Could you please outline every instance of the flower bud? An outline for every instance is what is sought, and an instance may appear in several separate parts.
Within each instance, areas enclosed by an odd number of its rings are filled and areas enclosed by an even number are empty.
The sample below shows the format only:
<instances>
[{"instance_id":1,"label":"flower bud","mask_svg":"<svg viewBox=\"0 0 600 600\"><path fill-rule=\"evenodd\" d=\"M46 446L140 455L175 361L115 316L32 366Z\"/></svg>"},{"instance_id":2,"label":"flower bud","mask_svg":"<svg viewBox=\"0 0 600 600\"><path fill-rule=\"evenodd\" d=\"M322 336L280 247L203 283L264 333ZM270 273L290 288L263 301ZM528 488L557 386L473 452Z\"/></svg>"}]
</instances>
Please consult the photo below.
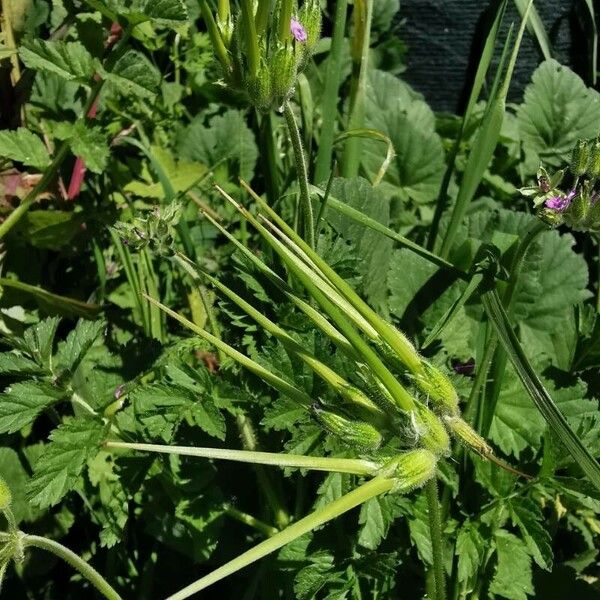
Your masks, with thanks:
<instances>
[{"instance_id":1,"label":"flower bud","mask_svg":"<svg viewBox=\"0 0 600 600\"><path fill-rule=\"evenodd\" d=\"M586 194L580 193L574 197L570 205L567 217L567 220L572 227L576 228L580 227L586 218L589 206L589 202Z\"/></svg>"},{"instance_id":2,"label":"flower bud","mask_svg":"<svg viewBox=\"0 0 600 600\"><path fill-rule=\"evenodd\" d=\"M326 430L339 437L346 443L352 446L355 446L362 450L369 451L376 450L382 444L382 435L371 424L364 422L350 419L334 412L326 410L317 405L312 405L312 412L316 419Z\"/></svg>"},{"instance_id":3,"label":"flower bud","mask_svg":"<svg viewBox=\"0 0 600 600\"><path fill-rule=\"evenodd\" d=\"M447 455L450 450L450 439L443 423L434 412L424 406L418 406L416 410L412 413L413 426L419 438L419 442L423 447L437 455Z\"/></svg>"},{"instance_id":4,"label":"flower bud","mask_svg":"<svg viewBox=\"0 0 600 600\"><path fill-rule=\"evenodd\" d=\"M446 424L454 435L464 444L482 456L489 456L493 454L493 450L489 445L468 423L458 416L449 416L444 419Z\"/></svg>"},{"instance_id":5,"label":"flower bud","mask_svg":"<svg viewBox=\"0 0 600 600\"><path fill-rule=\"evenodd\" d=\"M551 190L550 178L545 168L540 165L537 173L537 177L538 191L545 194Z\"/></svg>"},{"instance_id":6,"label":"flower bud","mask_svg":"<svg viewBox=\"0 0 600 600\"><path fill-rule=\"evenodd\" d=\"M296 58L293 50L291 46L287 45L281 47L275 52L271 58L270 69L271 93L275 107L281 106L293 92L297 74L297 69Z\"/></svg>"},{"instance_id":7,"label":"flower bud","mask_svg":"<svg viewBox=\"0 0 600 600\"><path fill-rule=\"evenodd\" d=\"M436 455L429 451L424 449L419 449L407 452L393 459L385 465L380 472L384 476L393 478L396 482L391 492L400 493L406 493L425 484L430 479L435 475L437 460Z\"/></svg>"},{"instance_id":8,"label":"flower bud","mask_svg":"<svg viewBox=\"0 0 600 600\"><path fill-rule=\"evenodd\" d=\"M309 54L320 38L321 28L321 21L322 17L320 4L319 0L306 0L302 8L299 13L299 21L303 26L306 33L306 37L305 46Z\"/></svg>"},{"instance_id":9,"label":"flower bud","mask_svg":"<svg viewBox=\"0 0 600 600\"><path fill-rule=\"evenodd\" d=\"M587 174L590 178L595 179L600 178L600 139L596 139L593 143L591 149L589 161L587 168Z\"/></svg>"},{"instance_id":10,"label":"flower bud","mask_svg":"<svg viewBox=\"0 0 600 600\"><path fill-rule=\"evenodd\" d=\"M430 400L434 403L442 410L451 414L458 414L458 396L456 391L449 378L436 367L424 360L423 359L422 364L423 373L416 376L416 383L420 390L426 393Z\"/></svg>"},{"instance_id":11,"label":"flower bud","mask_svg":"<svg viewBox=\"0 0 600 600\"><path fill-rule=\"evenodd\" d=\"M5 480L0 476L0 511L4 510L10 507L12 500L12 495L10 490Z\"/></svg>"},{"instance_id":12,"label":"flower bud","mask_svg":"<svg viewBox=\"0 0 600 600\"><path fill-rule=\"evenodd\" d=\"M573 148L572 153L570 167L571 172L577 176L585 175L590 155L590 150L588 141L579 139Z\"/></svg>"}]
</instances>

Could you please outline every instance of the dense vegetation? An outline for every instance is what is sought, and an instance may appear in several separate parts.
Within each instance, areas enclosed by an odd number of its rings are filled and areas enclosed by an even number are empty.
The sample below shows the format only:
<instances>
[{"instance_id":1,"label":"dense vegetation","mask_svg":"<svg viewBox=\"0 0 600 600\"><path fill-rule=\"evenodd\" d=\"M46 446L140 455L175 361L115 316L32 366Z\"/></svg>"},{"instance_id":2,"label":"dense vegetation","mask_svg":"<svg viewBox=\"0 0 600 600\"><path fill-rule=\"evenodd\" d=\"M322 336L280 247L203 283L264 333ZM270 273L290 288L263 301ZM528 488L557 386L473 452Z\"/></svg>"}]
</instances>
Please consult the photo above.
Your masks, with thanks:
<instances>
[{"instance_id":1,"label":"dense vegetation","mask_svg":"<svg viewBox=\"0 0 600 600\"><path fill-rule=\"evenodd\" d=\"M228 598L369 599L600 598L600 413L598 408L600 353L600 95L597 91L597 29L589 26L590 80L553 61L550 43L532 3L516 2L525 18L500 36L507 1L493 3L496 13L473 71L471 93L463 115L435 114L422 96L402 80L405 56L398 0L239 0L3 0L1 25L0 236L2 243L0 290L0 594L7 598L186 598L198 592ZM522 37L532 35L544 56L518 104L506 103ZM594 25L594 3L581 1L581 18Z\"/></svg>"}]
</instances>

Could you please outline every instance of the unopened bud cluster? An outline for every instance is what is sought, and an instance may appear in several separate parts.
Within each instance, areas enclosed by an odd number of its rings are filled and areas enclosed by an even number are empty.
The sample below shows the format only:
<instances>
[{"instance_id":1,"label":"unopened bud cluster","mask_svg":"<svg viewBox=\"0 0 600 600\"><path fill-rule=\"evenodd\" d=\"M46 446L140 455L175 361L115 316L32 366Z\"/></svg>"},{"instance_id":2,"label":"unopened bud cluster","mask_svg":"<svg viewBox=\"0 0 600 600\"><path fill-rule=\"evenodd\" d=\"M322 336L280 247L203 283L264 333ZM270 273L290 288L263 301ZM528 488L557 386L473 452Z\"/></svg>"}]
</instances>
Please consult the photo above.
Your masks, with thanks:
<instances>
[{"instance_id":1,"label":"unopened bud cluster","mask_svg":"<svg viewBox=\"0 0 600 600\"><path fill-rule=\"evenodd\" d=\"M595 190L600 174L600 137L589 140L578 140L571 152L571 159L568 170L573 181L571 185L564 186L565 170L561 170L551 175L541 165L538 171L536 186L527 187L520 190L523 195L532 197L538 216L553 228L564 224L575 230L596 232L600 231L600 191Z\"/></svg>"},{"instance_id":2,"label":"unopened bud cluster","mask_svg":"<svg viewBox=\"0 0 600 600\"><path fill-rule=\"evenodd\" d=\"M136 217L131 223L119 222L115 224L115 230L121 239L122 243L133 250L140 250L148 246L161 254L170 255L175 237L175 228L181 219L182 207L179 203L173 202L163 207L155 207L143 217Z\"/></svg>"},{"instance_id":3,"label":"unopened bud cluster","mask_svg":"<svg viewBox=\"0 0 600 600\"><path fill-rule=\"evenodd\" d=\"M263 111L280 107L293 93L298 74L304 69L320 36L321 24L321 10L319 0L275 0L240 0L238 10L227 1L221 0L217 14L213 15L206 0L200 0L202 11L216 56L222 68L224 82L230 87L245 94L252 105Z\"/></svg>"}]
</instances>

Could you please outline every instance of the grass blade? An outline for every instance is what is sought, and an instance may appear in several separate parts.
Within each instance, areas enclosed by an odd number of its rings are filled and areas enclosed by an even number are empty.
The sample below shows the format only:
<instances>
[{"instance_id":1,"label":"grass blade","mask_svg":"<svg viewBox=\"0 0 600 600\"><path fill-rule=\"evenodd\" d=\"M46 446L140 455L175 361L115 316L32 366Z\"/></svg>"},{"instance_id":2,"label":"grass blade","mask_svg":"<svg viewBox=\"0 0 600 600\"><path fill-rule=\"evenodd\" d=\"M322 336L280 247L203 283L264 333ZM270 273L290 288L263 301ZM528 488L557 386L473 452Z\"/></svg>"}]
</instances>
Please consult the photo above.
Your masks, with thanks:
<instances>
[{"instance_id":1,"label":"grass blade","mask_svg":"<svg viewBox=\"0 0 600 600\"><path fill-rule=\"evenodd\" d=\"M552 58L551 45L543 23L535 6L531 6L527 25L528 29L535 37L545 60L548 60ZM523 19L529 1L526 0L514 0L516 6Z\"/></svg>"},{"instance_id":2,"label":"grass blade","mask_svg":"<svg viewBox=\"0 0 600 600\"><path fill-rule=\"evenodd\" d=\"M337 0L335 8L333 23L333 31L325 81L325 86L321 109L323 120L320 136L313 181L318 184L325 180L331 167L335 124L335 119L331 116L337 114L337 107L341 77L341 69L342 51L347 15L347 0Z\"/></svg>"},{"instance_id":3,"label":"grass blade","mask_svg":"<svg viewBox=\"0 0 600 600\"><path fill-rule=\"evenodd\" d=\"M491 97L479 131L469 154L455 205L452 212L449 226L443 241L440 253L442 257L447 259L451 250L459 227L475 194L483 176L493 156L499 137L504 117L507 94L524 31L528 12L527 10L515 41L509 63L505 73L503 82L496 94ZM528 11L533 1L529 0Z\"/></svg>"},{"instance_id":4,"label":"grass blade","mask_svg":"<svg viewBox=\"0 0 600 600\"><path fill-rule=\"evenodd\" d=\"M492 289L480 295L486 312L499 337L500 341L507 353L519 377L535 405L551 428L592 483L600 490L600 466L571 428L567 421L554 402L537 375L526 356L512 327L496 290Z\"/></svg>"}]
</instances>

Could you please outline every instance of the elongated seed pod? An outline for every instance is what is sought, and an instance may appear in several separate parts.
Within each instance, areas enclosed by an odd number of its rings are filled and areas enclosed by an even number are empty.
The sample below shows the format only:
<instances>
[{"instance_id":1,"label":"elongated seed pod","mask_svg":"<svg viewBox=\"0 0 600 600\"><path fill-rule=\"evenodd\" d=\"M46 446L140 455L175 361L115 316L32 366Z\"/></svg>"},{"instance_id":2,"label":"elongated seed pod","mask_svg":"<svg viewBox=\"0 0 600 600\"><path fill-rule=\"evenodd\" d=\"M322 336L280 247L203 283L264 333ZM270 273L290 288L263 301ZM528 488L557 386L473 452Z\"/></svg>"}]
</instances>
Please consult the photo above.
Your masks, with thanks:
<instances>
[{"instance_id":1,"label":"elongated seed pod","mask_svg":"<svg viewBox=\"0 0 600 600\"><path fill-rule=\"evenodd\" d=\"M423 447L438 456L444 455L448 455L450 451L450 439L448 433L444 424L436 414L428 408L424 406L418 406L413 413L413 418L414 426L418 435L419 443Z\"/></svg>"},{"instance_id":2,"label":"elongated seed pod","mask_svg":"<svg viewBox=\"0 0 600 600\"><path fill-rule=\"evenodd\" d=\"M317 403L311 407L311 411L319 423L328 431L339 437L347 444L358 448L365 451L372 451L379 448L383 439L381 433L372 425L368 423L351 419L334 412L323 409Z\"/></svg>"}]
</instances>

